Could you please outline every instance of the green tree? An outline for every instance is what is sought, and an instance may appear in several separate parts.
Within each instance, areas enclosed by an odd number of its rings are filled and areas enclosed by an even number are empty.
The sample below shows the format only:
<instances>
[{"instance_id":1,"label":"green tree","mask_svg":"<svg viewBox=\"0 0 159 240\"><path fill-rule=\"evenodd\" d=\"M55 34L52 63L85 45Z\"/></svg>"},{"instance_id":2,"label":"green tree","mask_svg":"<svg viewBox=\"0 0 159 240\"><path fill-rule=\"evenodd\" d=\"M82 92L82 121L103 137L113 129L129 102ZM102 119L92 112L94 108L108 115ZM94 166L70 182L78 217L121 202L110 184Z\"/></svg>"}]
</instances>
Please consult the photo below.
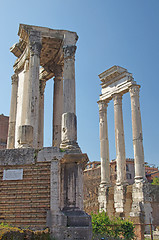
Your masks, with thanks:
<instances>
[{"instance_id":1,"label":"green tree","mask_svg":"<svg viewBox=\"0 0 159 240\"><path fill-rule=\"evenodd\" d=\"M133 223L128 220L124 220L120 218L115 218L112 220L111 221L107 214L103 211L103 212L96 214L91 213L92 217L92 222L93 232L96 237L99 235L103 237L102 239L106 239L108 239L104 237L114 237L110 239L122 239L119 237L123 236L125 240L130 240L135 238L134 229ZM100 239L102 238L93 238L96 239Z\"/></svg>"},{"instance_id":2,"label":"green tree","mask_svg":"<svg viewBox=\"0 0 159 240\"><path fill-rule=\"evenodd\" d=\"M159 178L158 177L154 177L156 178L153 178L153 180L152 184L155 185L159 185Z\"/></svg>"}]
</instances>

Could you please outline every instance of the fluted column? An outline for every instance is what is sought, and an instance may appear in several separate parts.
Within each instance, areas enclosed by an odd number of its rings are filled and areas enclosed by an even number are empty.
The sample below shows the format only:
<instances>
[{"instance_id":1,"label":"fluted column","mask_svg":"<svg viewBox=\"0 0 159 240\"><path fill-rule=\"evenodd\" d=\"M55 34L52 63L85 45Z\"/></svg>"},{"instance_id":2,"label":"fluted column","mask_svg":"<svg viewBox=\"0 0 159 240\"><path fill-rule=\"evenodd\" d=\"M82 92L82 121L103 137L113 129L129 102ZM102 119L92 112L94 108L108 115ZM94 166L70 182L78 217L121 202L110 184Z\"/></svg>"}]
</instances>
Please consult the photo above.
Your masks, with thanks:
<instances>
[{"instance_id":1,"label":"fluted column","mask_svg":"<svg viewBox=\"0 0 159 240\"><path fill-rule=\"evenodd\" d=\"M63 109L63 71L62 66L58 65L60 66L56 66L56 68L54 72L55 76L54 81L54 86L53 103L53 146L56 147L60 147L61 141L61 125Z\"/></svg>"},{"instance_id":2,"label":"fluted column","mask_svg":"<svg viewBox=\"0 0 159 240\"><path fill-rule=\"evenodd\" d=\"M17 98L18 82L18 74L14 74L12 77L12 85L11 102L10 109L9 124L8 135L7 144L7 148L10 149L14 148L15 147L14 143L15 145L15 129L16 119L17 103Z\"/></svg>"},{"instance_id":3,"label":"fluted column","mask_svg":"<svg viewBox=\"0 0 159 240\"><path fill-rule=\"evenodd\" d=\"M64 68L63 72L64 84L63 95L64 93L64 107L62 117L62 142L60 146L60 147L64 149L77 150L79 149L77 142L77 123L76 114L75 87L75 54L76 48L75 44L70 46L65 46L63 47L64 53Z\"/></svg>"},{"instance_id":4,"label":"fluted column","mask_svg":"<svg viewBox=\"0 0 159 240\"><path fill-rule=\"evenodd\" d=\"M145 180L145 172L144 159L143 140L142 131L141 116L140 109L139 94L140 86L138 85L132 85L129 90L131 99L131 104L132 120L132 124L133 142L134 152L135 170L135 181L142 181L144 178Z\"/></svg>"},{"instance_id":5,"label":"fluted column","mask_svg":"<svg viewBox=\"0 0 159 240\"><path fill-rule=\"evenodd\" d=\"M42 79L42 80L39 81L39 85L40 83L39 88L39 119L38 134L38 148L42 148L43 146L44 130L44 94L46 83L46 81Z\"/></svg>"},{"instance_id":6,"label":"fluted column","mask_svg":"<svg viewBox=\"0 0 159 240\"><path fill-rule=\"evenodd\" d=\"M38 146L38 136L39 116L39 76L40 58L40 54L42 46L41 41L41 37L40 32L35 31L31 31L29 37L29 47L30 51L29 68L29 77L28 82L29 80L28 87L28 97L26 101L26 118L25 125L21 126L20 133L20 139L24 139L22 141L22 146L24 141L26 141L26 148L28 143L28 146L31 146L37 148ZM30 133L29 135L25 137L24 135ZM33 135L32 140L31 137L32 133ZM30 140L28 138L29 136Z\"/></svg>"},{"instance_id":7,"label":"fluted column","mask_svg":"<svg viewBox=\"0 0 159 240\"><path fill-rule=\"evenodd\" d=\"M110 170L109 153L109 147L108 134L107 117L107 110L108 102L106 101L99 101L98 103L99 107L99 111L100 125L100 148L101 166L101 184L109 184L110 182Z\"/></svg>"},{"instance_id":8,"label":"fluted column","mask_svg":"<svg viewBox=\"0 0 159 240\"><path fill-rule=\"evenodd\" d=\"M124 131L123 122L122 103L122 95L120 94L114 94L113 98L114 102L114 110L115 128L115 137L116 151L116 155L117 173L117 179L116 184L119 185L125 182L126 180L126 167L125 148Z\"/></svg>"}]
</instances>

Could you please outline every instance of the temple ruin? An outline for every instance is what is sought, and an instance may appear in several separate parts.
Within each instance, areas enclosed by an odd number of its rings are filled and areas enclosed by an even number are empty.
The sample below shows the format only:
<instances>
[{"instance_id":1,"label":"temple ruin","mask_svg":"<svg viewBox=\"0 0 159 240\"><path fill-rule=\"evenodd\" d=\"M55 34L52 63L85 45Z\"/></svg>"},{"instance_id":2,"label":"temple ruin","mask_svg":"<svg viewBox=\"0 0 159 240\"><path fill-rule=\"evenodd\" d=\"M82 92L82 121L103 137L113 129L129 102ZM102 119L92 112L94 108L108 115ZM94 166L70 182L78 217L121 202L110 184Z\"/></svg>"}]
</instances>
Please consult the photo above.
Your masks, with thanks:
<instances>
[{"instance_id":1,"label":"temple ruin","mask_svg":"<svg viewBox=\"0 0 159 240\"><path fill-rule=\"evenodd\" d=\"M159 224L157 215L155 210L159 209L159 197L157 193L158 189L158 186L153 186L147 183L145 176L144 154L143 145L142 129L140 108L139 97L140 85L137 84L132 75L126 69L119 66L114 66L98 75L101 82L102 92L98 102L99 108L100 144L101 166L101 179L98 196L99 206L100 211L104 210L111 216L130 217L136 224L147 224L151 223L155 224ZM128 186L126 179L126 166L125 147L124 132L122 106L122 95L130 92L131 105L132 127L135 173L134 184ZM107 119L107 110L108 104L112 99L114 103L115 138L116 152L117 180L113 187L110 183L110 175L109 152L108 126ZM143 236L138 236L138 239L143 239L144 230L138 232ZM144 225L140 225L141 229Z\"/></svg>"},{"instance_id":2,"label":"temple ruin","mask_svg":"<svg viewBox=\"0 0 159 240\"><path fill-rule=\"evenodd\" d=\"M55 30L47 28L20 24L18 33L19 37L19 42L13 45L10 50L17 58L13 67L14 71L12 78L12 89L7 150L0 150L0 173L1 177L0 210L0 218L2 222L22 227L29 226L33 229L41 229L49 227L53 235L58 239L91 239L92 232L90 216L83 211L83 170L88 160L87 154L83 154L77 142L77 128L76 111L75 88L75 59L76 43L78 39L77 33L63 30ZM44 93L46 82L53 77L54 79L53 120L53 140L52 147L43 147L44 113Z\"/></svg>"}]
</instances>

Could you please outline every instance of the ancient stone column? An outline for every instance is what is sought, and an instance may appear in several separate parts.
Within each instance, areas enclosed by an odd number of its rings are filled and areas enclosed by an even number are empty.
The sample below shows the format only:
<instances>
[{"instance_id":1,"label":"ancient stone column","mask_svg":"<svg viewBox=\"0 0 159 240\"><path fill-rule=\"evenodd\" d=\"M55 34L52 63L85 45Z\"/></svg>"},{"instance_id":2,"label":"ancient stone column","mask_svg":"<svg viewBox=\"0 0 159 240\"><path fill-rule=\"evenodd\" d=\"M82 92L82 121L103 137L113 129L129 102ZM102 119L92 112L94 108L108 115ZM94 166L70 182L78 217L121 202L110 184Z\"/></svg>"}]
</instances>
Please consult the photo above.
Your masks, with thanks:
<instances>
[{"instance_id":1,"label":"ancient stone column","mask_svg":"<svg viewBox=\"0 0 159 240\"><path fill-rule=\"evenodd\" d=\"M64 96L64 107L62 117L62 142L60 146L61 148L66 149L76 150L79 149L77 142L77 123L75 105L76 107L75 96L75 54L76 48L75 44L70 46L65 46L63 47L64 53L64 68L63 72L64 84L64 88L63 92Z\"/></svg>"},{"instance_id":2,"label":"ancient stone column","mask_svg":"<svg viewBox=\"0 0 159 240\"><path fill-rule=\"evenodd\" d=\"M145 172L144 159L143 140L142 132L141 115L140 111L139 94L140 86L138 85L132 85L129 90L131 99L131 104L132 120L132 124L133 142L134 152L135 170L135 181L143 181L144 178L145 180Z\"/></svg>"},{"instance_id":3,"label":"ancient stone column","mask_svg":"<svg viewBox=\"0 0 159 240\"><path fill-rule=\"evenodd\" d=\"M29 89L28 91L29 85L29 61L28 58L25 62L24 67L24 81L23 86L22 99L21 106L22 104L21 116L20 116L21 118L20 125L25 125L27 108L26 104L27 102L26 100L28 99L28 95Z\"/></svg>"},{"instance_id":4,"label":"ancient stone column","mask_svg":"<svg viewBox=\"0 0 159 240\"><path fill-rule=\"evenodd\" d=\"M114 102L114 110L115 128L115 137L116 151L116 155L117 173L117 179L116 184L119 185L123 184L126 180L126 165L125 150L124 131L123 122L122 103L122 95L120 94L114 94L113 98Z\"/></svg>"},{"instance_id":5,"label":"ancient stone column","mask_svg":"<svg viewBox=\"0 0 159 240\"><path fill-rule=\"evenodd\" d=\"M42 79L42 80L39 81L39 119L38 134L38 148L42 148L43 146L44 130L44 92L46 84L46 81Z\"/></svg>"},{"instance_id":6,"label":"ancient stone column","mask_svg":"<svg viewBox=\"0 0 159 240\"><path fill-rule=\"evenodd\" d=\"M61 125L63 109L63 71L62 66L58 65L60 66L56 66L56 68L54 72L55 74L54 83L54 87L53 104L53 146L56 147L60 147L61 141Z\"/></svg>"},{"instance_id":7,"label":"ancient stone column","mask_svg":"<svg viewBox=\"0 0 159 240\"><path fill-rule=\"evenodd\" d=\"M17 102L17 97L18 81L18 74L14 74L12 77L12 86L11 103L10 109L9 124L8 135L7 144L7 148L10 149L14 148L15 146L14 147L15 141L15 130L16 118Z\"/></svg>"},{"instance_id":8,"label":"ancient stone column","mask_svg":"<svg viewBox=\"0 0 159 240\"><path fill-rule=\"evenodd\" d=\"M109 153L109 149L108 134L107 117L107 110L108 102L106 101L99 101L98 103L99 107L99 111L100 125L100 147L101 165L101 184L109 184L110 182L110 170Z\"/></svg>"},{"instance_id":9,"label":"ancient stone column","mask_svg":"<svg viewBox=\"0 0 159 240\"><path fill-rule=\"evenodd\" d=\"M33 133L33 143L31 144L31 143L29 139L25 138L27 139L25 140L30 142L29 145L31 145L33 146L31 147L37 148L38 146L38 136L39 116L39 76L40 58L40 54L42 46L41 41L41 37L40 32L35 31L31 31L29 37L29 46L30 52L29 67L29 71L28 98L26 101L26 120L25 125L27 125L27 130L28 132L30 127L30 135L27 136L31 136L32 131ZM24 135L22 139L25 139ZM26 129L26 126L23 127ZM24 132L25 134L25 131L21 131Z\"/></svg>"}]
</instances>

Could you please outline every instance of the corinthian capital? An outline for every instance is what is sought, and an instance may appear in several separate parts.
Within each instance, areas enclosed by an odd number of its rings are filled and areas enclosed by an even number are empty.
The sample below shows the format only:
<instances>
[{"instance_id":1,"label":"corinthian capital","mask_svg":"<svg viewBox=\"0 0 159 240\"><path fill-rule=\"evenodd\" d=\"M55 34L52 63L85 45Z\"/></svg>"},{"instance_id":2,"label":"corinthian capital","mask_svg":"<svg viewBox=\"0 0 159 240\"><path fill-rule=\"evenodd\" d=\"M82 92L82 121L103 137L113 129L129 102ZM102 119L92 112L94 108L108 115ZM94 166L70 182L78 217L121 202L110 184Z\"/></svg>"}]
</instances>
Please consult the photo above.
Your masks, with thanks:
<instances>
[{"instance_id":1,"label":"corinthian capital","mask_svg":"<svg viewBox=\"0 0 159 240\"><path fill-rule=\"evenodd\" d=\"M129 88L130 96L130 97L139 96L140 86L141 85L133 85Z\"/></svg>"},{"instance_id":2,"label":"corinthian capital","mask_svg":"<svg viewBox=\"0 0 159 240\"><path fill-rule=\"evenodd\" d=\"M115 105L119 105L120 104L121 106L122 102L122 94L121 93L117 93L113 95L114 106Z\"/></svg>"},{"instance_id":3,"label":"corinthian capital","mask_svg":"<svg viewBox=\"0 0 159 240\"><path fill-rule=\"evenodd\" d=\"M63 66L61 65L56 65L55 70L54 68L55 79L61 79L63 74Z\"/></svg>"},{"instance_id":4,"label":"corinthian capital","mask_svg":"<svg viewBox=\"0 0 159 240\"><path fill-rule=\"evenodd\" d=\"M110 101L104 100L100 100L99 102L98 100L99 112L100 113L102 113L107 111L108 103Z\"/></svg>"},{"instance_id":5,"label":"corinthian capital","mask_svg":"<svg viewBox=\"0 0 159 240\"><path fill-rule=\"evenodd\" d=\"M42 48L41 37L41 36L40 32L36 31L31 31L29 37L29 42L30 52L31 56L36 55L38 55L40 58L40 53Z\"/></svg>"},{"instance_id":6,"label":"corinthian capital","mask_svg":"<svg viewBox=\"0 0 159 240\"><path fill-rule=\"evenodd\" d=\"M64 58L70 58L74 57L75 53L77 47L74 45L66 45L68 46L63 46Z\"/></svg>"},{"instance_id":7,"label":"corinthian capital","mask_svg":"<svg viewBox=\"0 0 159 240\"><path fill-rule=\"evenodd\" d=\"M14 73L16 74L14 74L11 76L12 82L12 84L17 84L18 82L18 74Z\"/></svg>"}]
</instances>

